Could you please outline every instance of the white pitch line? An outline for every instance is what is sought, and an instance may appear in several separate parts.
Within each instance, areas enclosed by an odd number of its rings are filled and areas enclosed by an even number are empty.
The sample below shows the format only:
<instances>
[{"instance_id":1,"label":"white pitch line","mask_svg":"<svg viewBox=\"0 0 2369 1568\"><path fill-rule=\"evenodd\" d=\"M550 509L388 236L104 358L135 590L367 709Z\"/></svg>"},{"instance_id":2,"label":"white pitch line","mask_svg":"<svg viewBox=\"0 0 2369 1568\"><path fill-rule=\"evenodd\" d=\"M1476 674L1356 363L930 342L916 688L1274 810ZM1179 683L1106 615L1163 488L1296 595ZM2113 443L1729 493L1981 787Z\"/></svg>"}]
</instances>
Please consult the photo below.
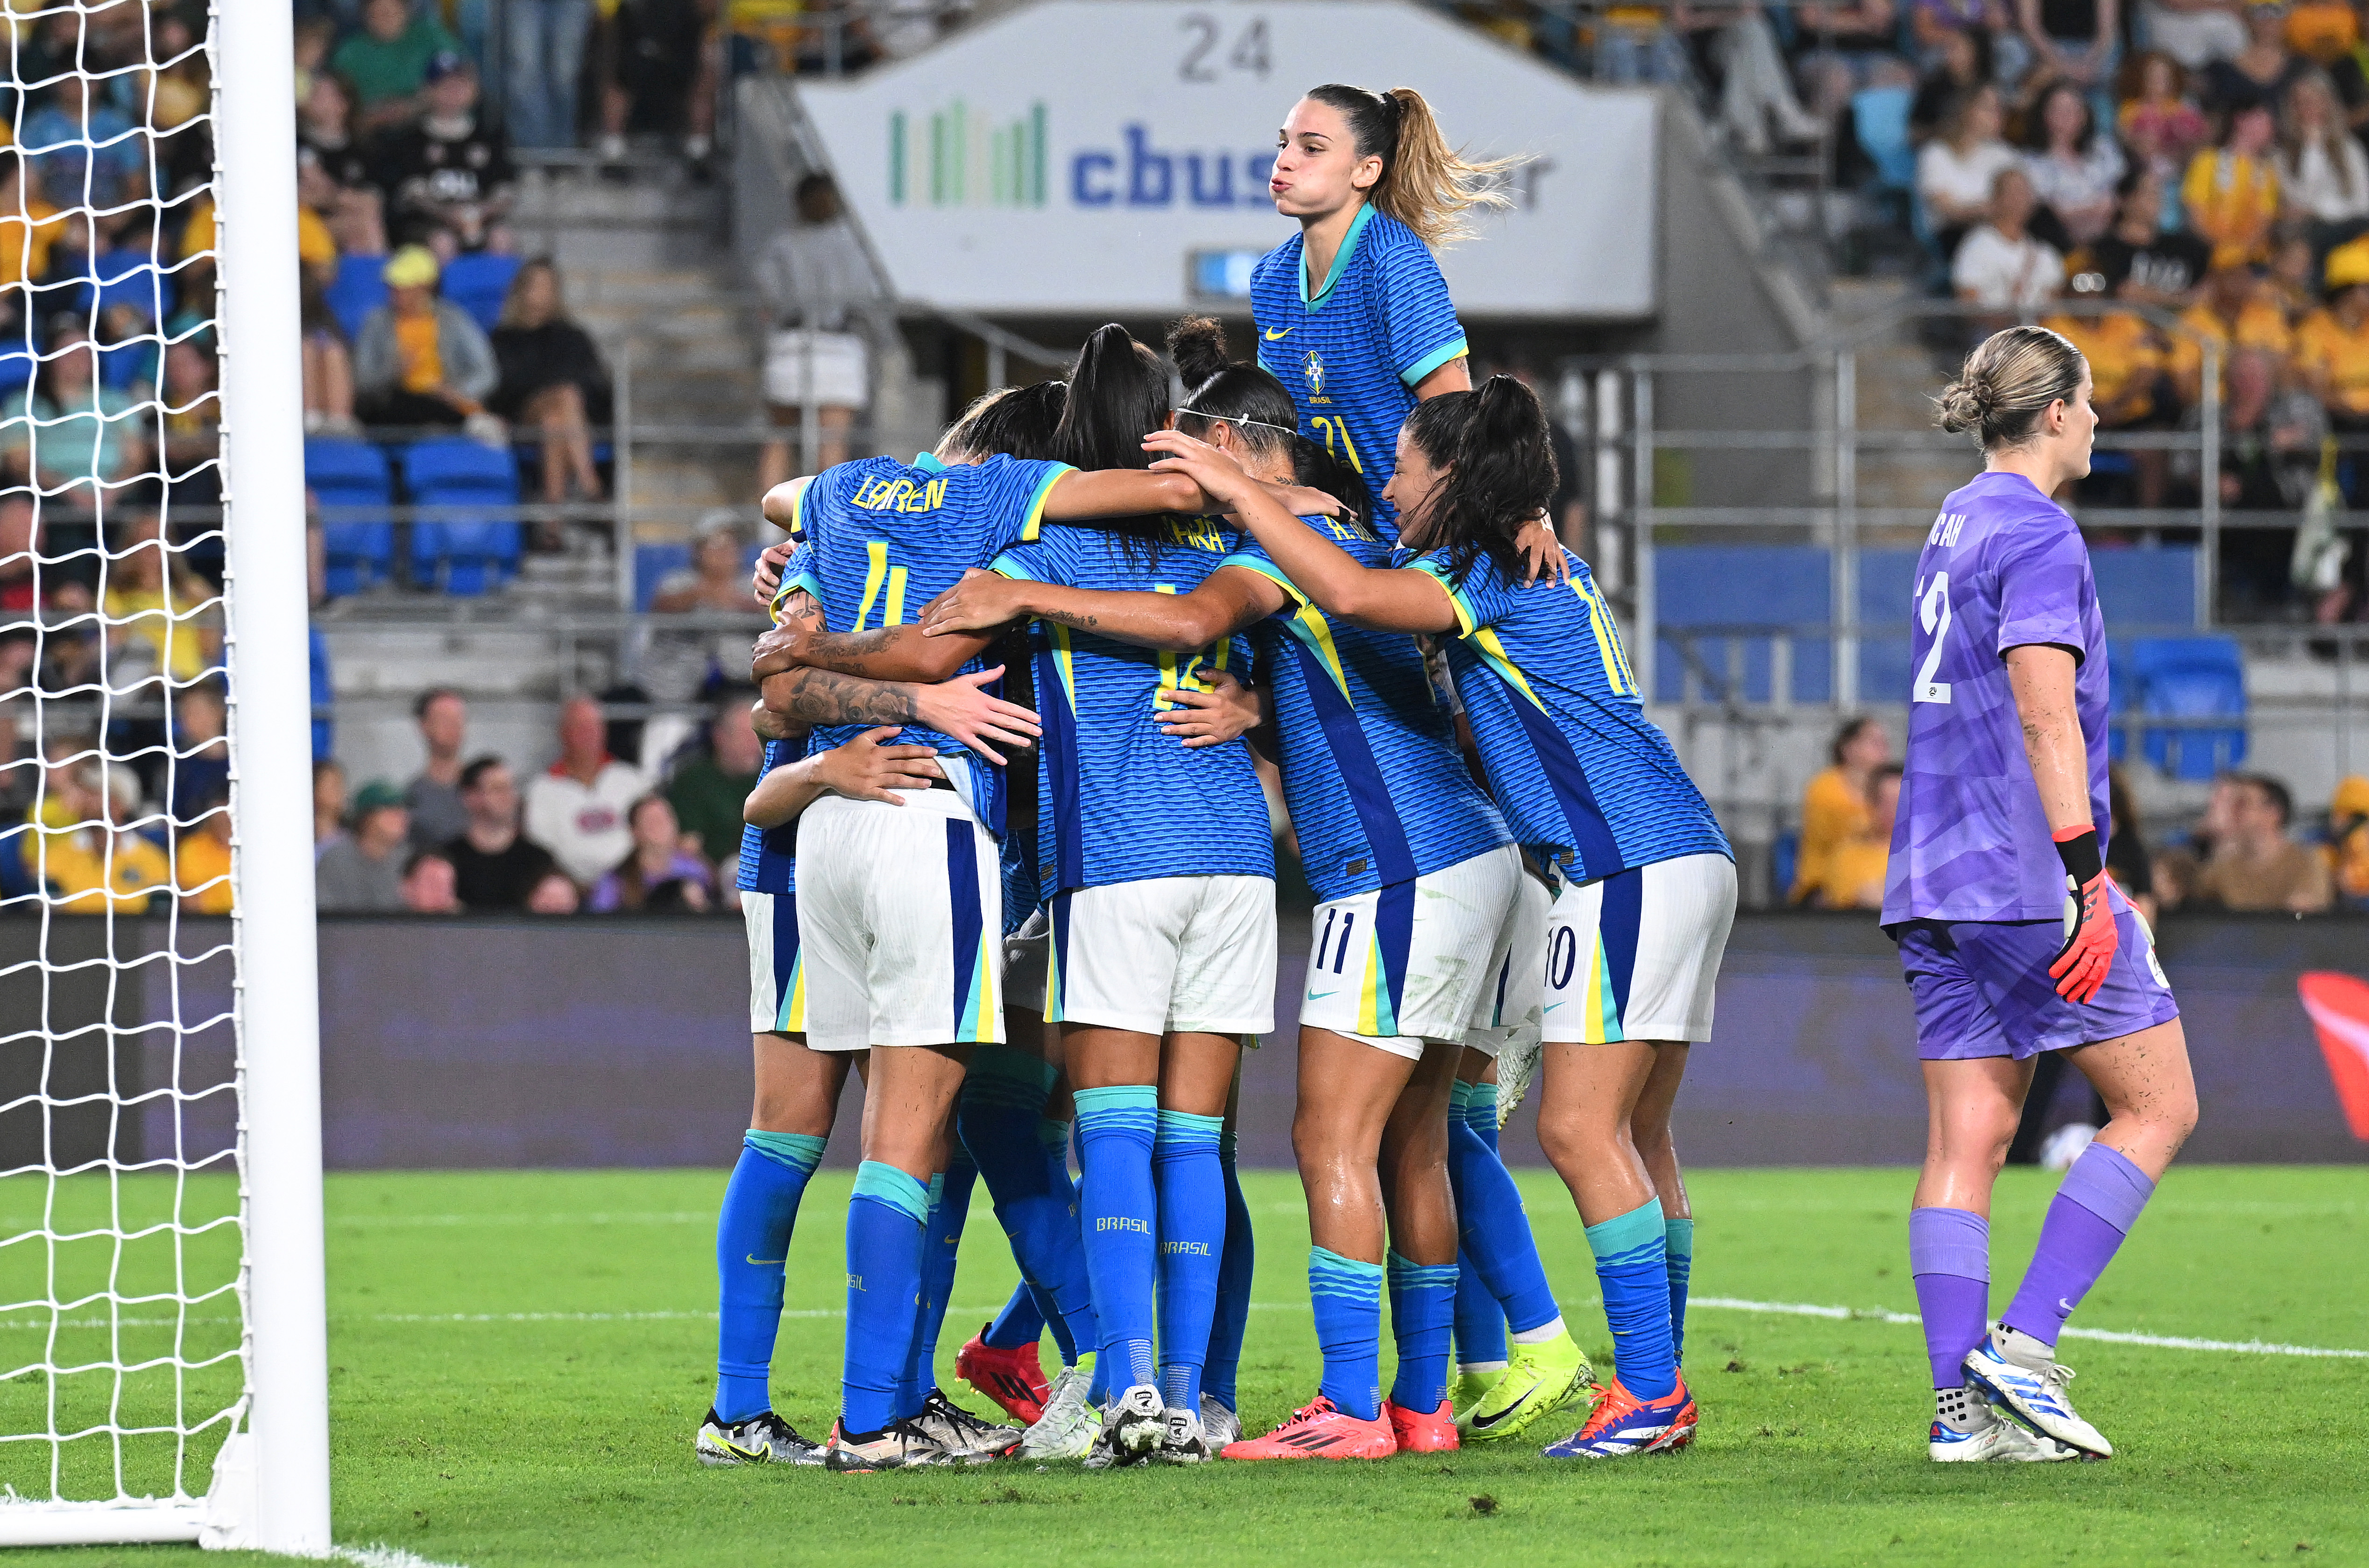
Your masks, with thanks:
<instances>
[{"instance_id":1,"label":"white pitch line","mask_svg":"<svg viewBox=\"0 0 2369 1568\"><path fill-rule=\"evenodd\" d=\"M2254 1354L2311 1358L2369 1359L2369 1350L2297 1345L2260 1341L2235 1342L2184 1336L2169 1336L2068 1326L2060 1331L2065 1337L2154 1348L2234 1354ZM1880 1310L1711 1297L1692 1297L1688 1307L1848 1321L1864 1321L1903 1325L1921 1325L1919 1315Z\"/></svg>"},{"instance_id":2,"label":"white pitch line","mask_svg":"<svg viewBox=\"0 0 2369 1568\"><path fill-rule=\"evenodd\" d=\"M362 1547L337 1546L331 1548L329 1554L334 1558L355 1564L360 1568L460 1568L460 1565L445 1563L426 1558L406 1550L394 1547L382 1542Z\"/></svg>"}]
</instances>

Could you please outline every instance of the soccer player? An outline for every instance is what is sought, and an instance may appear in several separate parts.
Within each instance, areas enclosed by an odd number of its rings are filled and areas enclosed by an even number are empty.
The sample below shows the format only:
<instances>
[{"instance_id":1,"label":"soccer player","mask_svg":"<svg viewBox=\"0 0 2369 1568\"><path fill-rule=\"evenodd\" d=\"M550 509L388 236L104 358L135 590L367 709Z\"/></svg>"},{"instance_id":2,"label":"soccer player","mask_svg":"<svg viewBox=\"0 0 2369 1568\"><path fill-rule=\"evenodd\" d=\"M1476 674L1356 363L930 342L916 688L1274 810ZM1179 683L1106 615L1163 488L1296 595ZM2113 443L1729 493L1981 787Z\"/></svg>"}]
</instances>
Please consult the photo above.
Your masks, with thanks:
<instances>
[{"instance_id":1,"label":"soccer player","mask_svg":"<svg viewBox=\"0 0 2369 1568\"><path fill-rule=\"evenodd\" d=\"M1155 433L1146 443L1230 506L1308 597L1329 614L1384 630L1453 634L1448 656L1496 799L1517 841L1550 847L1561 887L1549 923L1540 1139L1586 1223L1619 1369L1579 1432L1545 1450L1552 1458L1610 1458L1684 1445L1697 1414L1677 1363L1666 1237L1686 1201L1666 1126L1690 1042L1710 1037L1716 971L1734 910L1734 867L1725 837L1660 732L1645 719L1615 627L1583 563L1573 561L1567 586L1521 586L1513 537L1551 495L1555 474L1543 408L1519 382L1500 375L1475 393L1447 394L1421 404L1402 430L1391 485L1412 567L1374 571L1252 491L1231 459L1177 432Z\"/></svg>"},{"instance_id":2,"label":"soccer player","mask_svg":"<svg viewBox=\"0 0 2369 1568\"><path fill-rule=\"evenodd\" d=\"M1409 86L1380 93L1338 83L1314 87L1294 106L1280 131L1269 187L1279 214L1298 220L1302 232L1264 257L1253 273L1252 298L1260 363L1290 392L1304 432L1359 473L1378 504L1374 521L1385 540L1396 538L1396 513L1386 496L1399 427L1419 400L1471 386L1466 342L1431 248L1466 236L1468 209L1510 205L1494 181L1515 160L1467 163L1451 149L1422 96Z\"/></svg>"},{"instance_id":3,"label":"soccer player","mask_svg":"<svg viewBox=\"0 0 2369 1568\"><path fill-rule=\"evenodd\" d=\"M747 804L738 880L750 956L754 1104L740 1156L728 1182L718 1222L719 1316L718 1378L715 1402L694 1442L695 1454L706 1465L809 1461L818 1448L772 1411L768 1377L784 1298L787 1250L800 1200L830 1136L851 1057L807 1047L795 886L795 818L825 793L851 799L892 799L895 787L926 787L940 772L928 748L881 744L892 730L867 730L837 748L806 755L806 737L761 709L757 717L766 735L763 772ZM841 692L861 701L905 701L940 727L968 738L996 720L1004 706L979 689L983 679L974 676L937 690L886 688L867 681L846 681ZM979 1424L937 1395L923 1413L943 1441L959 1444ZM803 560L794 560L787 574L801 593L815 586Z\"/></svg>"},{"instance_id":4,"label":"soccer player","mask_svg":"<svg viewBox=\"0 0 2369 1568\"><path fill-rule=\"evenodd\" d=\"M2018 326L1986 338L1938 400L1942 429L1978 436L1986 471L1947 498L1918 559L1911 627L1913 682L1905 773L1881 920L1896 941L1914 1002L1930 1116L1929 1147L1910 1214L1910 1255L1937 1397L1928 1449L1933 1460L2053 1460L2112 1452L2108 1439L2073 1410L2054 1349L2065 1322L2108 1264L2193 1126L2198 1111L2181 1024L2146 923L2102 869L2110 821L2107 649L2089 555L2076 521L2049 498L2089 470L2095 425L2089 369L2073 344L2045 328ZM2017 1294L1987 1334L1989 1201L2040 1052L2062 1049L2105 1099L2110 1120L2065 1175Z\"/></svg>"},{"instance_id":5,"label":"soccer player","mask_svg":"<svg viewBox=\"0 0 2369 1568\"><path fill-rule=\"evenodd\" d=\"M870 1051L865 1150L848 1221L849 1322L841 1415L824 1457L833 1469L860 1470L942 1461L944 1448L917 1425L909 1360L924 1290L923 1238L953 1137L952 1114L972 1047L1001 1043L1001 875L994 848L1003 822L1001 756L918 727L909 707L884 702L882 716L938 750L945 778L930 791L901 794L902 810L878 802L822 801L802 825L808 1042L818 1048ZM811 543L820 602L761 638L752 666L770 708L800 722L830 722L815 709L819 693L840 713L840 672L795 661L799 647L843 623L853 638L904 623L907 610L1012 544L1035 536L1045 519L1207 510L1206 499L1188 479L1138 471L1080 474L1062 464L981 453L961 426L911 466L883 458L857 460L768 493L768 517ZM977 644L956 638L930 647L942 659L931 681L976 665ZM990 736L992 744L1015 744L1034 732L1032 722ZM881 880L879 866L926 867L910 880Z\"/></svg>"},{"instance_id":6,"label":"soccer player","mask_svg":"<svg viewBox=\"0 0 2369 1568\"><path fill-rule=\"evenodd\" d=\"M1310 1285L1326 1365L1319 1395L1271 1436L1226 1448L1229 1459L1371 1458L1457 1446L1446 1372L1457 1253L1446 1112L1460 1048L1474 1025L1494 1023L1500 973L1533 978L1542 967L1542 948L1511 957L1520 864L1498 812L1463 766L1448 715L1434 703L1422 655L1411 637L1334 623L1304 599L1266 551L1247 544L1190 593L1110 592L1035 582L970 578L924 610L925 631L953 630L1019 612L1176 654L1254 627L1259 668L1273 704L1286 795L1319 905L1299 1037L1299 1102L1293 1131L1311 1220ZM1291 478L1298 447L1289 396L1267 372L1225 361L1221 328L1203 318L1172 327L1168 347L1189 389L1174 423L1235 455L1253 480ZM1316 518L1301 521L1370 562L1386 561L1390 549L1357 521ZM1386 1401L1379 1381L1380 1313L1386 1283L1399 1349L1398 1375Z\"/></svg>"}]
</instances>

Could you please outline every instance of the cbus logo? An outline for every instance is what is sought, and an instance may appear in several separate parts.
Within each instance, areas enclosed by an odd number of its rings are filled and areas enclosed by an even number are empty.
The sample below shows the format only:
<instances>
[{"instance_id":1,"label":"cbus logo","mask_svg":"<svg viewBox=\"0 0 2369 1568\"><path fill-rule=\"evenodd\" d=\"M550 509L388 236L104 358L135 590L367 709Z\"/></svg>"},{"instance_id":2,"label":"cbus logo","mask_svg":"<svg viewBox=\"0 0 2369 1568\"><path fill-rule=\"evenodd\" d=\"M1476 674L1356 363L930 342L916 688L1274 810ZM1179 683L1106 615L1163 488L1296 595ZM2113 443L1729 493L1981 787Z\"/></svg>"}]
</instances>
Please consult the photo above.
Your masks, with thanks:
<instances>
[{"instance_id":1,"label":"cbus logo","mask_svg":"<svg viewBox=\"0 0 2369 1568\"><path fill-rule=\"evenodd\" d=\"M1323 362L1318 351L1311 349L1305 353L1303 363L1303 372L1306 384L1311 396L1322 395L1325 374Z\"/></svg>"}]
</instances>

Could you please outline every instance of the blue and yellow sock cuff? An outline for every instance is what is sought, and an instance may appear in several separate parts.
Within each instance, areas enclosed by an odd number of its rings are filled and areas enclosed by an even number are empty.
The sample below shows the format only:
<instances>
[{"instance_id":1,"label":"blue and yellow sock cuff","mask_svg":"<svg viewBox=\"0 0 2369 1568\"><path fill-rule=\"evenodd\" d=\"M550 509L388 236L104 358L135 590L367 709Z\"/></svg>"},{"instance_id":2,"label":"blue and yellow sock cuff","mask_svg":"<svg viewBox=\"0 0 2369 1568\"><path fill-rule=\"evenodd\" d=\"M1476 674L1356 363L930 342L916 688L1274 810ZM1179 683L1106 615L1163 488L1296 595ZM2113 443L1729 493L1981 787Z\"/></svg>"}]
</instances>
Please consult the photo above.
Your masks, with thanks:
<instances>
[{"instance_id":1,"label":"blue and yellow sock cuff","mask_svg":"<svg viewBox=\"0 0 2369 1568\"><path fill-rule=\"evenodd\" d=\"M1425 1289L1452 1290L1457 1288L1461 1273L1459 1265L1425 1265L1412 1262L1392 1250L1386 1254L1386 1269L1389 1287L1394 1293Z\"/></svg>"},{"instance_id":2,"label":"blue and yellow sock cuff","mask_svg":"<svg viewBox=\"0 0 2369 1568\"><path fill-rule=\"evenodd\" d=\"M933 1187L942 1185L942 1177L927 1184L898 1168L883 1162L865 1161L859 1165L850 1201L866 1199L898 1210L911 1219L917 1224L926 1224L933 1196Z\"/></svg>"},{"instance_id":3,"label":"blue and yellow sock cuff","mask_svg":"<svg viewBox=\"0 0 2369 1568\"><path fill-rule=\"evenodd\" d=\"M1672 1256L1691 1258L1694 1249L1694 1220L1690 1218L1668 1219L1665 1223L1665 1240L1668 1252Z\"/></svg>"},{"instance_id":4,"label":"blue and yellow sock cuff","mask_svg":"<svg viewBox=\"0 0 2369 1568\"><path fill-rule=\"evenodd\" d=\"M1220 1141L1225 1118L1162 1109L1157 1112L1156 1129L1156 1146L1171 1150L1217 1149Z\"/></svg>"},{"instance_id":5,"label":"blue and yellow sock cuff","mask_svg":"<svg viewBox=\"0 0 2369 1568\"><path fill-rule=\"evenodd\" d=\"M750 1128L744 1133L743 1147L804 1175L810 1175L818 1165L828 1142L825 1139L809 1135L781 1133Z\"/></svg>"},{"instance_id":6,"label":"blue and yellow sock cuff","mask_svg":"<svg viewBox=\"0 0 2369 1568\"><path fill-rule=\"evenodd\" d=\"M1309 1275L1311 1295L1343 1299L1362 1303L1379 1303L1384 1278L1384 1265L1346 1258L1323 1248L1313 1246L1310 1249Z\"/></svg>"},{"instance_id":7,"label":"blue and yellow sock cuff","mask_svg":"<svg viewBox=\"0 0 2369 1568\"><path fill-rule=\"evenodd\" d=\"M1585 1235L1593 1255L1598 1263L1627 1261L1628 1255L1643 1247L1666 1247L1666 1225L1660 1199L1656 1196L1630 1212L1585 1228Z\"/></svg>"}]
</instances>

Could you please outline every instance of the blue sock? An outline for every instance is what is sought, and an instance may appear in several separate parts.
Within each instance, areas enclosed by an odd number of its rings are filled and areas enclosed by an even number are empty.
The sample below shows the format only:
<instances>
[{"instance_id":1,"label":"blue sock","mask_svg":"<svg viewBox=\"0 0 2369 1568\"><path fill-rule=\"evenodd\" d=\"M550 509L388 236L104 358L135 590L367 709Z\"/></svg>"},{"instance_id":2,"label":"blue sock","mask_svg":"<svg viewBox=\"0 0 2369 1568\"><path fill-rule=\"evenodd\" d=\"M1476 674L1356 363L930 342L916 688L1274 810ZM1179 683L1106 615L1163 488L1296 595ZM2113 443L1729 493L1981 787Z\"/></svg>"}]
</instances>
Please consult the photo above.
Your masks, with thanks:
<instances>
[{"instance_id":1,"label":"blue sock","mask_svg":"<svg viewBox=\"0 0 2369 1568\"><path fill-rule=\"evenodd\" d=\"M1157 1118L1156 1089L1146 1083L1076 1091L1078 1137L1083 1163L1082 1219L1088 1272L1101 1338L1096 1376L1117 1389L1156 1384L1154 1288L1157 1270L1157 1208L1151 1166Z\"/></svg>"},{"instance_id":2,"label":"blue sock","mask_svg":"<svg viewBox=\"0 0 2369 1568\"><path fill-rule=\"evenodd\" d=\"M1459 1277L1452 1317L1457 1362L1468 1367L1505 1363L1508 1357L1505 1314L1501 1304L1488 1289L1466 1251L1459 1245ZM1449 1121L1452 1139L1454 1128L1467 1122L1466 1111L1471 1093L1476 1086L1459 1080L1451 1085Z\"/></svg>"},{"instance_id":3,"label":"blue sock","mask_svg":"<svg viewBox=\"0 0 2369 1568\"><path fill-rule=\"evenodd\" d=\"M1631 1212L1586 1228L1585 1235L1595 1258L1605 1310L1614 1342L1614 1357L1618 1378L1631 1395L1648 1402L1669 1395L1676 1387L1677 1364L1671 1327L1665 1221L1658 1196Z\"/></svg>"},{"instance_id":4,"label":"blue sock","mask_svg":"<svg viewBox=\"0 0 2369 1568\"><path fill-rule=\"evenodd\" d=\"M956 1114L959 1138L985 1182L1024 1280L1033 1288L1046 1320L1058 1323L1056 1337L1069 1358L1079 1329L1091 1330L1091 1296L1066 1161L1067 1126L1046 1123L1040 1116L1056 1073L1041 1059L1006 1047L980 1046L974 1054ZM1049 1125L1060 1127L1049 1151L1044 1134Z\"/></svg>"},{"instance_id":5,"label":"blue sock","mask_svg":"<svg viewBox=\"0 0 2369 1568\"><path fill-rule=\"evenodd\" d=\"M991 1349L1013 1349L1039 1342L1048 1323L1038 1304L1033 1286L1024 1279L1018 1284L1001 1311L980 1333L981 1343Z\"/></svg>"},{"instance_id":6,"label":"blue sock","mask_svg":"<svg viewBox=\"0 0 2369 1568\"><path fill-rule=\"evenodd\" d=\"M1398 1362L1390 1401L1403 1410L1424 1413L1435 1412L1446 1396L1449 1334L1459 1276L1457 1265L1425 1265L1413 1263L1393 1251L1387 1254L1386 1272Z\"/></svg>"},{"instance_id":7,"label":"blue sock","mask_svg":"<svg viewBox=\"0 0 2369 1568\"><path fill-rule=\"evenodd\" d=\"M1471 1264L1516 1334L1552 1323L1561 1314L1544 1273L1516 1185L1498 1156L1469 1122L1449 1127L1449 1172L1458 1208L1461 1253Z\"/></svg>"},{"instance_id":8,"label":"blue sock","mask_svg":"<svg viewBox=\"0 0 2369 1568\"><path fill-rule=\"evenodd\" d=\"M1324 1368L1319 1391L1345 1414L1370 1421L1379 1415L1380 1391L1379 1371L1381 1299L1384 1270L1381 1265L1345 1258L1323 1248L1311 1246L1308 1267L1311 1305Z\"/></svg>"},{"instance_id":9,"label":"blue sock","mask_svg":"<svg viewBox=\"0 0 2369 1568\"><path fill-rule=\"evenodd\" d=\"M931 1198L929 1185L892 1165L866 1160L859 1167L849 1207L846 1235L847 1314L841 1422L844 1433L870 1435L897 1419L899 1386L913 1347Z\"/></svg>"},{"instance_id":10,"label":"blue sock","mask_svg":"<svg viewBox=\"0 0 2369 1568\"><path fill-rule=\"evenodd\" d=\"M727 1184L716 1230L719 1290L718 1377L714 1403L716 1415L728 1424L770 1409L770 1367L784 1303L785 1260L802 1193L824 1152L824 1138L750 1130Z\"/></svg>"},{"instance_id":11,"label":"blue sock","mask_svg":"<svg viewBox=\"0 0 2369 1568\"><path fill-rule=\"evenodd\" d=\"M1230 1411L1238 1410L1237 1375L1248 1315L1255 1256L1254 1236L1236 1170L1232 1132L1220 1135L1219 1158L1226 1196L1226 1233L1218 1278L1218 1294L1203 1380L1204 1390Z\"/></svg>"},{"instance_id":12,"label":"blue sock","mask_svg":"<svg viewBox=\"0 0 2369 1568\"><path fill-rule=\"evenodd\" d=\"M1159 1270L1158 1321L1162 1400L1167 1406L1197 1413L1215 1309L1225 1233L1227 1197L1219 1152L1223 1117L1159 1110L1152 1165L1158 1208Z\"/></svg>"},{"instance_id":13,"label":"blue sock","mask_svg":"<svg viewBox=\"0 0 2369 1568\"><path fill-rule=\"evenodd\" d=\"M932 1207L928 1215L921 1299L918 1304L915 1339L901 1395L899 1415L918 1416L927 1395L935 1388L936 1352L954 1282L960 1242L978 1173L968 1158L958 1150L949 1159L948 1168L931 1183Z\"/></svg>"},{"instance_id":14,"label":"blue sock","mask_svg":"<svg viewBox=\"0 0 2369 1568\"><path fill-rule=\"evenodd\" d=\"M1665 1226L1666 1261L1674 1362L1682 1366L1687 1299L1694 1248L1694 1220L1690 1218L1667 1219Z\"/></svg>"}]
</instances>

